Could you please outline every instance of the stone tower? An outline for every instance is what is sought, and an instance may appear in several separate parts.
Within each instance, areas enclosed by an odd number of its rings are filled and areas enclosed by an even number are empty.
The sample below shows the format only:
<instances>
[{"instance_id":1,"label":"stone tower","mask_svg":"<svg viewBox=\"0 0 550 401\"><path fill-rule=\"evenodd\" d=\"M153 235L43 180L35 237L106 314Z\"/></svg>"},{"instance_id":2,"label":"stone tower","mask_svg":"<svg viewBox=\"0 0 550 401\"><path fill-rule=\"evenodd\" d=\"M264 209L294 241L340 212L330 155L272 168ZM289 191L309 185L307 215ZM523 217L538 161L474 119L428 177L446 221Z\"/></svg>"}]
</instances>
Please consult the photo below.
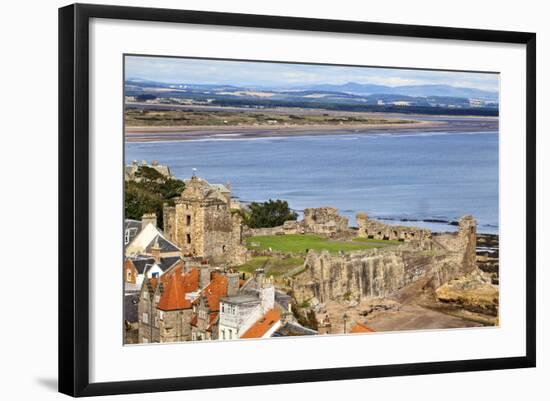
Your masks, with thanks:
<instances>
[{"instance_id":1,"label":"stone tower","mask_svg":"<svg viewBox=\"0 0 550 401\"><path fill-rule=\"evenodd\" d=\"M237 222L232 217L230 205L230 192L225 186L216 184L212 185L205 180L194 175L191 179L185 180L185 188L180 197L175 200L175 206L165 206L163 211L165 224L165 232L167 236L181 247L183 256L189 256L205 258L214 263L231 263L235 257L237 249L242 248L240 242L240 227L233 227Z\"/></svg>"}]
</instances>

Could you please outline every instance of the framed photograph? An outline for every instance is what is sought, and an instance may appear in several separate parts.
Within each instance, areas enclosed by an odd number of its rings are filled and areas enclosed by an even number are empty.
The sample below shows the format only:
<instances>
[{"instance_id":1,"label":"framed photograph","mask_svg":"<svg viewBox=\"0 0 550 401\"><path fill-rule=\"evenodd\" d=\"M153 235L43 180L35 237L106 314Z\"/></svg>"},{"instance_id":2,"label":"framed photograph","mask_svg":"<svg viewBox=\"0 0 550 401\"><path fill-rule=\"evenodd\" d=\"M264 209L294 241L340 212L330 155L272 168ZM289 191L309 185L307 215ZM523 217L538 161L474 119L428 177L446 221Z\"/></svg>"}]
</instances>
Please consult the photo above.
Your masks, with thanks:
<instances>
[{"instance_id":1,"label":"framed photograph","mask_svg":"<svg viewBox=\"0 0 550 401\"><path fill-rule=\"evenodd\" d=\"M85 396L519 368L535 367L535 33L531 33L271 16L77 4L59 9L59 391L74 396Z\"/></svg>"}]
</instances>

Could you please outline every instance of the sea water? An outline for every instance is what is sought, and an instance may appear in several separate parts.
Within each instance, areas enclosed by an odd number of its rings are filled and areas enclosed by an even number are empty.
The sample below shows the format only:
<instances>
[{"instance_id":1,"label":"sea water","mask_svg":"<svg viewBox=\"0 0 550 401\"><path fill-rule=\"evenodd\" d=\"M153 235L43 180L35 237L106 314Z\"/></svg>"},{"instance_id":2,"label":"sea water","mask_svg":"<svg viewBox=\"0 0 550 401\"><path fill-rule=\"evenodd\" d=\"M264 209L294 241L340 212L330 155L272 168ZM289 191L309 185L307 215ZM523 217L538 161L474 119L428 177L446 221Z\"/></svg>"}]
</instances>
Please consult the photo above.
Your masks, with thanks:
<instances>
[{"instance_id":1,"label":"sea water","mask_svg":"<svg viewBox=\"0 0 550 401\"><path fill-rule=\"evenodd\" d=\"M197 168L197 174L213 183L231 183L232 194L244 202L277 199L287 200L291 208L300 212L305 208L325 206L333 206L350 218L350 225L355 224L355 214L361 210L373 218L383 219L388 222L426 227L436 231L453 231L457 227L449 224L467 213L472 215L478 220L478 232L498 233L499 203L498 132L459 133L431 132L397 134L388 132L379 134L309 135L290 137L243 139L219 136L203 140L125 143L125 163L157 160L161 164L167 164L176 178L188 178Z\"/></svg>"}]
</instances>

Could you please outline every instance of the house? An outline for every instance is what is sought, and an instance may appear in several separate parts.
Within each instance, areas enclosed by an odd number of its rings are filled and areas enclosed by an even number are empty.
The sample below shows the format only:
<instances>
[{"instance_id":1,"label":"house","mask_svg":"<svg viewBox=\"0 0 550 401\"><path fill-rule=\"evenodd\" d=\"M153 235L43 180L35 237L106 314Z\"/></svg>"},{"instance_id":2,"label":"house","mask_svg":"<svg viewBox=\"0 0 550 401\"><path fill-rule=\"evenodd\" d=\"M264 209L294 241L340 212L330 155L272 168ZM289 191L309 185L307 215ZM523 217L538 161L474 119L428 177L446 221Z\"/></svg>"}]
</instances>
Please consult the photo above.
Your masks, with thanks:
<instances>
[{"instance_id":1,"label":"house","mask_svg":"<svg viewBox=\"0 0 550 401\"><path fill-rule=\"evenodd\" d=\"M162 276L164 273L181 260L180 255L170 256L162 256L162 250L159 241L159 237L155 237L155 242L151 247L147 247L146 250L150 254L137 254L125 258L123 270L124 270L124 281L128 284L134 284L140 289L144 278L149 276L149 278Z\"/></svg>"},{"instance_id":2,"label":"house","mask_svg":"<svg viewBox=\"0 0 550 401\"><path fill-rule=\"evenodd\" d=\"M214 340L218 338L219 311L220 307L220 299L229 295L236 295L239 289L239 277L238 273L223 273L216 271L211 273L211 279L207 286L201 290L201 294L195 302L194 308L194 312L191 323L192 329L191 340Z\"/></svg>"},{"instance_id":3,"label":"house","mask_svg":"<svg viewBox=\"0 0 550 401\"><path fill-rule=\"evenodd\" d=\"M125 247L138 235L142 228L142 222L137 220L129 219L125 219L124 228L124 245Z\"/></svg>"},{"instance_id":4,"label":"house","mask_svg":"<svg viewBox=\"0 0 550 401\"><path fill-rule=\"evenodd\" d=\"M159 336L159 342L174 342L187 341L191 339L191 320L193 312L193 303L198 295L199 283L199 271L195 267L186 272L181 269L175 271L164 280L159 288L161 294L157 305Z\"/></svg>"},{"instance_id":5,"label":"house","mask_svg":"<svg viewBox=\"0 0 550 401\"><path fill-rule=\"evenodd\" d=\"M134 255L146 254L153 255L153 248L158 247L158 251L162 257L173 256L181 256L181 249L174 243L168 239L166 237L162 231L152 223L148 223L134 238L125 248L125 255L128 257Z\"/></svg>"},{"instance_id":6,"label":"house","mask_svg":"<svg viewBox=\"0 0 550 401\"><path fill-rule=\"evenodd\" d=\"M257 269L254 277L255 289L249 289L250 283L245 286L247 290L236 295L225 297L220 299L219 329L218 338L224 340L240 338L253 326L257 324L271 311L276 308L275 301L275 291L273 283L265 279L263 269ZM269 321L273 320L275 315L271 312ZM279 313L278 319L280 322L280 312L277 306Z\"/></svg>"},{"instance_id":7,"label":"house","mask_svg":"<svg viewBox=\"0 0 550 401\"><path fill-rule=\"evenodd\" d=\"M147 343L154 342L159 336L158 322L155 304L159 301L159 297L157 294L158 286L160 279L156 277L152 278L146 278L143 283L139 297L138 310L138 343Z\"/></svg>"}]
</instances>

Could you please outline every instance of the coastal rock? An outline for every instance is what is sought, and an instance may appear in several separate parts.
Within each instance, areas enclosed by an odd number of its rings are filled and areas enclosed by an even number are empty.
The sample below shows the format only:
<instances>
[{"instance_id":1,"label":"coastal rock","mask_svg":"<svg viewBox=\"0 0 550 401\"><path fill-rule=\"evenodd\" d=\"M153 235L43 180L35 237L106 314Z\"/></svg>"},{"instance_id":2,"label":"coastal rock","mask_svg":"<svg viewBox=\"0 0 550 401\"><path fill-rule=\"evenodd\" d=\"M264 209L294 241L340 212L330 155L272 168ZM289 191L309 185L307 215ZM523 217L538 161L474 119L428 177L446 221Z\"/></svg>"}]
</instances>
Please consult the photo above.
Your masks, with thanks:
<instances>
[{"instance_id":1,"label":"coastal rock","mask_svg":"<svg viewBox=\"0 0 550 401\"><path fill-rule=\"evenodd\" d=\"M436 298L441 302L457 306L473 312L497 316L499 304L499 290L497 285L492 284L490 275L486 274L481 271L476 269L475 271L467 275L453 280L443 285L436 290Z\"/></svg>"}]
</instances>

